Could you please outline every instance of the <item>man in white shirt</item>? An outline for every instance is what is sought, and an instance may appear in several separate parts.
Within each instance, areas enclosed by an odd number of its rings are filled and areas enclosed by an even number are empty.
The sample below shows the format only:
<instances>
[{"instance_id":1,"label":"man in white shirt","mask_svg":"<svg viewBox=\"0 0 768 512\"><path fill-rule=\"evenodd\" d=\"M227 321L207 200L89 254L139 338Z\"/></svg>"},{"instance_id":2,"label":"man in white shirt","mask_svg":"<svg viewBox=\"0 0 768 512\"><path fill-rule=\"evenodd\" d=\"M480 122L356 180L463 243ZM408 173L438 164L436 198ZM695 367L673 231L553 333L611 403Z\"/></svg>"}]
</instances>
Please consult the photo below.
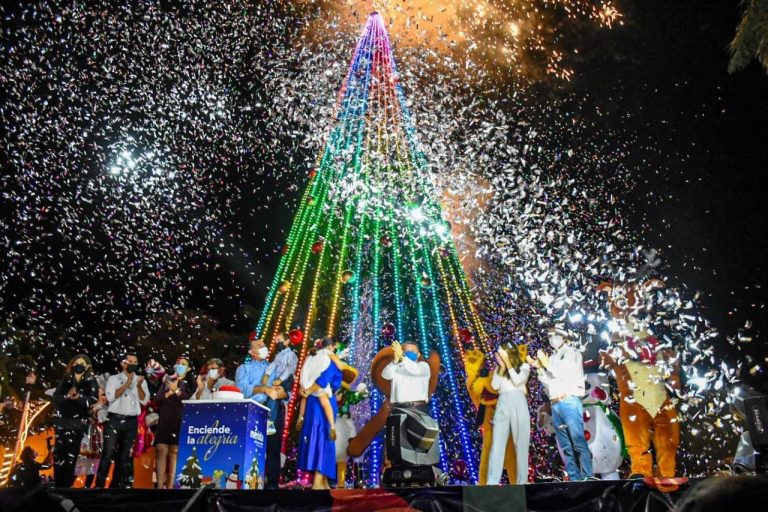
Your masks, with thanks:
<instances>
[{"instance_id":1,"label":"man in white shirt","mask_svg":"<svg viewBox=\"0 0 768 512\"><path fill-rule=\"evenodd\" d=\"M429 484L434 482L435 471L431 468L439 462L439 426L429 415L428 405L431 370L429 363L421 359L417 346L413 344L393 342L394 360L382 370L381 377L391 382L389 399L392 407L386 424L385 449L387 464L383 477L383 485L399 485L406 482L410 485ZM406 468L421 468L407 477L401 469Z\"/></svg>"},{"instance_id":2,"label":"man in white shirt","mask_svg":"<svg viewBox=\"0 0 768 512\"><path fill-rule=\"evenodd\" d=\"M131 455L131 449L137 435L138 423L138 418L141 412L141 406L146 404L150 400L149 391L144 377L135 375L138 365L137 355L128 352L121 363L122 372L111 376L107 380L105 392L108 403L108 414L104 429L102 458L99 467L96 480L96 487L104 487L109 470L111 459L115 456L115 469L110 488L131 488L133 480L133 459Z\"/></svg>"},{"instance_id":3,"label":"man in white shirt","mask_svg":"<svg viewBox=\"0 0 768 512\"><path fill-rule=\"evenodd\" d=\"M406 343L402 345L393 341L392 346L396 358L382 370L382 377L392 382L391 388L390 401L394 407L405 407L416 408L424 412L428 412L427 404L429 396L429 382L431 374L429 364L421 358L418 348L415 344Z\"/></svg>"},{"instance_id":4,"label":"man in white shirt","mask_svg":"<svg viewBox=\"0 0 768 512\"><path fill-rule=\"evenodd\" d=\"M544 386L551 403L553 424L558 442L564 454L566 470L572 482L592 478L592 456L584 435L583 407L581 399L585 393L585 379L581 352L568 344L560 331L552 327L548 332L550 346L555 350L552 356L547 356L541 349L537 353L537 360L529 357L528 363L539 369L538 376Z\"/></svg>"}]
</instances>

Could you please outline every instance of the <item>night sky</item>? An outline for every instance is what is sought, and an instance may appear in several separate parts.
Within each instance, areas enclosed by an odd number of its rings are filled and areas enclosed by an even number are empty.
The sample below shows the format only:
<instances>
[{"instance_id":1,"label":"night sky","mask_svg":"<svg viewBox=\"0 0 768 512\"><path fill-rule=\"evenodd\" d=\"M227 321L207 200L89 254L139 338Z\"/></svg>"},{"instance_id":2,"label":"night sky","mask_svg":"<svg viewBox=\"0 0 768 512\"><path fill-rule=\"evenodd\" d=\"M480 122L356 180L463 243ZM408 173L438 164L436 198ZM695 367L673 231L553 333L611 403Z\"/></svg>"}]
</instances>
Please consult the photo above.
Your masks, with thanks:
<instances>
[{"instance_id":1,"label":"night sky","mask_svg":"<svg viewBox=\"0 0 768 512\"><path fill-rule=\"evenodd\" d=\"M221 329L246 334L252 327L240 311L245 304L258 311L278 260L280 248L316 149L286 136L285 126L300 132L315 127L292 118L278 130L268 127L268 103L279 91L263 86L282 66L268 63L277 47L291 47L297 13L287 6L269 6L259 16L288 20L262 36L243 35L244 52L222 66L222 78L208 80L227 92L226 106L255 106L213 125L206 116L188 126L193 135L153 134L174 145L174 165L219 169L208 174L185 174L173 204L184 204L192 208L158 205L141 217L147 234L160 224L185 233L179 249L157 242L156 261L174 253L179 263L160 270L161 264L131 267L129 275L157 275L151 285L130 287L122 277L134 254L128 250L107 255L111 267L96 262L114 238L94 236L102 245L87 244L82 253L61 251L70 241L58 197L66 198L67 208L77 203L76 222L92 216L91 226L123 222L129 234L136 218L102 209L132 196L130 192L99 192L107 184L98 176L95 191L112 199L88 207L70 175L82 172L94 177L108 168L120 127L98 125L88 143L96 147L43 164L39 159L43 154L65 154L65 133L28 155L25 168L15 154L20 139L9 128L25 124L17 112L47 111L45 86L30 90L15 82L3 103L4 144L0 151L3 163L1 240L11 249L18 239L50 234L15 254L0 256L4 280L0 292L0 310L11 324L3 329L6 334L16 329L44 332L50 343L53 326L80 324L65 335L67 352L120 335L129 323L170 307L184 306L206 311L219 320ZM630 228L659 250L671 283L700 295L706 316L726 335L752 321L753 345L741 347L759 358L766 356L765 339L766 175L768 168L768 77L757 63L734 75L727 74L728 48L740 15L739 2L676 1L655 4L618 1L623 24L610 30L576 30L565 34L583 50L572 64L575 72L570 81L548 79L530 84L530 97L554 104L576 97L595 133L622 134L622 166L632 169L634 179L622 198L622 214ZM19 66L8 50L19 42L21 27L39 28L50 20L18 20L21 1L3 10L3 70ZM148 114L97 79L78 90L112 95L140 142ZM56 283L40 275L31 280L24 273L36 265L49 269L61 265ZM62 175L63 169L70 170L57 189L38 186L48 177ZM42 206L50 209L21 230L19 220ZM354 35L339 38L341 61L350 55ZM143 87L146 76L136 75L115 87ZM489 96L509 94L515 83L496 82L499 89L488 91ZM138 305L119 297L152 297L155 292L163 298ZM98 68L85 51L76 66ZM182 55L174 65L181 75L191 61ZM21 94L32 101L23 110L12 109ZM119 304L106 315L100 305L113 299ZM190 40L173 43L192 48L197 32L190 30ZM173 2L161 2L160 8L179 13ZM211 57L215 67L228 59L213 52ZM137 58L135 72L152 63ZM34 313L29 309L37 303L48 306ZM338 86L342 73L327 79ZM233 132L247 141L232 143ZM179 105L167 102L168 113ZM179 52L189 56L200 49ZM135 37L130 29L122 37ZM140 23L140 12L131 20Z\"/></svg>"},{"instance_id":2,"label":"night sky","mask_svg":"<svg viewBox=\"0 0 768 512\"><path fill-rule=\"evenodd\" d=\"M742 326L746 320L753 320L757 332L754 351L765 356L766 311L765 266L768 253L766 215L768 155L768 77L756 62L743 72L730 75L726 71L728 59L727 49L740 15L739 2L695 2L683 1L654 6L622 1L626 26L610 34L596 65L586 65L579 85L600 99L620 91L604 108L632 112L639 137L654 141L659 154L638 154L638 159L648 158L649 166L637 165L645 170L647 182L639 185L637 208L646 211L650 240L655 240L676 275L692 289L702 291L708 314L726 333ZM645 194L653 188L655 201Z\"/></svg>"}]
</instances>

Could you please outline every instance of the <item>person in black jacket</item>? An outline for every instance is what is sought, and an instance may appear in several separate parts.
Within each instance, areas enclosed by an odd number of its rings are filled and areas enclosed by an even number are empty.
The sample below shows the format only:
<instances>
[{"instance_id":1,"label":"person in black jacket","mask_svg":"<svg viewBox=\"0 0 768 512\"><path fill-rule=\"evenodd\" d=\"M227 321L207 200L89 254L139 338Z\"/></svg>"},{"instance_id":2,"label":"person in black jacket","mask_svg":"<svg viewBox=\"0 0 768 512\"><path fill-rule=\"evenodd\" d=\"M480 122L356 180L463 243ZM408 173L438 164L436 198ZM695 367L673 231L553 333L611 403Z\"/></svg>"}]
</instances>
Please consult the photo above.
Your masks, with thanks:
<instances>
[{"instance_id":1,"label":"person in black jacket","mask_svg":"<svg viewBox=\"0 0 768 512\"><path fill-rule=\"evenodd\" d=\"M56 487L71 487L75 479L75 467L83 437L87 429L87 423L91 412L91 408L98 400L99 395L97 382L92 373L92 366L90 358L83 354L79 354L71 359L67 367L67 373L54 392L53 398L56 409L54 420L55 429L54 464L54 478Z\"/></svg>"},{"instance_id":2,"label":"person in black jacket","mask_svg":"<svg viewBox=\"0 0 768 512\"><path fill-rule=\"evenodd\" d=\"M158 407L159 417L154 442L156 450L156 487L173 489L177 462L179 437L183 413L183 401L189 399L195 391L196 387L188 357L182 356L177 359L173 369L173 373L165 376L155 396L154 400Z\"/></svg>"}]
</instances>

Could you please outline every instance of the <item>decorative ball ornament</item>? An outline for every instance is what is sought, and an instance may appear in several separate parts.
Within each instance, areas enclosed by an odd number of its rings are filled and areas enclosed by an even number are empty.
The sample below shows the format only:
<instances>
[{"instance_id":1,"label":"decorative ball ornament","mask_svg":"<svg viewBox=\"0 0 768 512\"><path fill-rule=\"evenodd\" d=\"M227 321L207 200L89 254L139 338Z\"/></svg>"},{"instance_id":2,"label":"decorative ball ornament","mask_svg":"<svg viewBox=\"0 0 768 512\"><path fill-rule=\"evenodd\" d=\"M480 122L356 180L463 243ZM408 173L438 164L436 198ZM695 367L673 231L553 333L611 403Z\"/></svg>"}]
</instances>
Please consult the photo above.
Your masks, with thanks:
<instances>
[{"instance_id":1,"label":"decorative ball ornament","mask_svg":"<svg viewBox=\"0 0 768 512\"><path fill-rule=\"evenodd\" d=\"M296 328L297 329L292 329L289 333L289 340L292 345L298 345L302 342L304 338L304 334L300 329Z\"/></svg>"},{"instance_id":2,"label":"decorative ball ornament","mask_svg":"<svg viewBox=\"0 0 768 512\"><path fill-rule=\"evenodd\" d=\"M342 272L342 274L341 279L344 284L348 283L355 280L354 279L355 275L353 271L349 270Z\"/></svg>"},{"instance_id":3,"label":"decorative ball ornament","mask_svg":"<svg viewBox=\"0 0 768 512\"><path fill-rule=\"evenodd\" d=\"M289 248L289 244L285 243L281 249L281 254L284 255L288 252Z\"/></svg>"},{"instance_id":4,"label":"decorative ball ornament","mask_svg":"<svg viewBox=\"0 0 768 512\"><path fill-rule=\"evenodd\" d=\"M469 479L466 461L459 459L454 461L451 467L451 476L457 480L464 481Z\"/></svg>"},{"instance_id":5,"label":"decorative ball ornament","mask_svg":"<svg viewBox=\"0 0 768 512\"><path fill-rule=\"evenodd\" d=\"M391 323L387 323L382 327L381 332L381 333L384 337L389 338L393 337L395 333L395 326Z\"/></svg>"},{"instance_id":6,"label":"decorative ball ornament","mask_svg":"<svg viewBox=\"0 0 768 512\"><path fill-rule=\"evenodd\" d=\"M587 442L589 442L591 438L591 434L589 431L585 430L584 433L584 437Z\"/></svg>"},{"instance_id":7,"label":"decorative ball ornament","mask_svg":"<svg viewBox=\"0 0 768 512\"><path fill-rule=\"evenodd\" d=\"M607 392L603 389L599 387L594 387L591 393L593 397L602 402L606 401L608 397Z\"/></svg>"},{"instance_id":8,"label":"decorative ball ornament","mask_svg":"<svg viewBox=\"0 0 768 512\"><path fill-rule=\"evenodd\" d=\"M459 328L458 333L459 337L462 343L466 344L472 341L472 334L470 330L467 328Z\"/></svg>"},{"instance_id":9,"label":"decorative ball ornament","mask_svg":"<svg viewBox=\"0 0 768 512\"><path fill-rule=\"evenodd\" d=\"M317 174L317 170L316 169L312 169L308 174L309 179L313 179Z\"/></svg>"},{"instance_id":10,"label":"decorative ball ornament","mask_svg":"<svg viewBox=\"0 0 768 512\"><path fill-rule=\"evenodd\" d=\"M382 246L387 248L392 246L392 238L388 235L382 235L379 241L381 245Z\"/></svg>"},{"instance_id":11,"label":"decorative ball ornament","mask_svg":"<svg viewBox=\"0 0 768 512\"><path fill-rule=\"evenodd\" d=\"M310 205L314 204L315 200L316 199L312 196L309 196L307 199L307 204Z\"/></svg>"},{"instance_id":12,"label":"decorative ball ornament","mask_svg":"<svg viewBox=\"0 0 768 512\"><path fill-rule=\"evenodd\" d=\"M583 413L583 419L584 423L586 423L590 420L591 416L591 415L588 410L587 412L586 409Z\"/></svg>"},{"instance_id":13,"label":"decorative ball ornament","mask_svg":"<svg viewBox=\"0 0 768 512\"><path fill-rule=\"evenodd\" d=\"M284 294L291 290L291 283L288 281L282 281L279 286L278 291L279 293Z\"/></svg>"},{"instance_id":14,"label":"decorative ball ornament","mask_svg":"<svg viewBox=\"0 0 768 512\"><path fill-rule=\"evenodd\" d=\"M421 287L426 288L430 287L432 284L431 280L427 276L423 276L420 280L420 283Z\"/></svg>"},{"instance_id":15,"label":"decorative ball ornament","mask_svg":"<svg viewBox=\"0 0 768 512\"><path fill-rule=\"evenodd\" d=\"M322 251L323 246L323 242L321 241L317 241L312 245L311 250L313 254L317 254Z\"/></svg>"},{"instance_id":16,"label":"decorative ball ornament","mask_svg":"<svg viewBox=\"0 0 768 512\"><path fill-rule=\"evenodd\" d=\"M248 342L256 340L258 336L256 331L252 331L248 336Z\"/></svg>"}]
</instances>

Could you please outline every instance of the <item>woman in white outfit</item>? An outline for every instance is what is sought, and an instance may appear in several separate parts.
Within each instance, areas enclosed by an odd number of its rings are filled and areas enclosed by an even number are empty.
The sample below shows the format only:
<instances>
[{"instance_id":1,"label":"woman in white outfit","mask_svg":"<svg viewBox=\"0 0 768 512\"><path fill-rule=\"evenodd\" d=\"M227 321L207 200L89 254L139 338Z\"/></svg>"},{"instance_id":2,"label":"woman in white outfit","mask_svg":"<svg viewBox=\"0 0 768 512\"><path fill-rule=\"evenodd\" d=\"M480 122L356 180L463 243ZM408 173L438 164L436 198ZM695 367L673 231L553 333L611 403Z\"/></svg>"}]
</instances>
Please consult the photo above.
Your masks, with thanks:
<instances>
[{"instance_id":1,"label":"woman in white outfit","mask_svg":"<svg viewBox=\"0 0 768 512\"><path fill-rule=\"evenodd\" d=\"M492 378L491 387L499 392L499 397L493 420L492 446L489 459L487 485L498 485L500 481L508 438L511 433L515 448L516 456L517 480L509 483L524 484L528 482L528 459L530 440L530 418L526 394L527 384L530 372L530 366L521 360L516 346L505 349L501 346L495 355L498 364Z\"/></svg>"}]
</instances>

